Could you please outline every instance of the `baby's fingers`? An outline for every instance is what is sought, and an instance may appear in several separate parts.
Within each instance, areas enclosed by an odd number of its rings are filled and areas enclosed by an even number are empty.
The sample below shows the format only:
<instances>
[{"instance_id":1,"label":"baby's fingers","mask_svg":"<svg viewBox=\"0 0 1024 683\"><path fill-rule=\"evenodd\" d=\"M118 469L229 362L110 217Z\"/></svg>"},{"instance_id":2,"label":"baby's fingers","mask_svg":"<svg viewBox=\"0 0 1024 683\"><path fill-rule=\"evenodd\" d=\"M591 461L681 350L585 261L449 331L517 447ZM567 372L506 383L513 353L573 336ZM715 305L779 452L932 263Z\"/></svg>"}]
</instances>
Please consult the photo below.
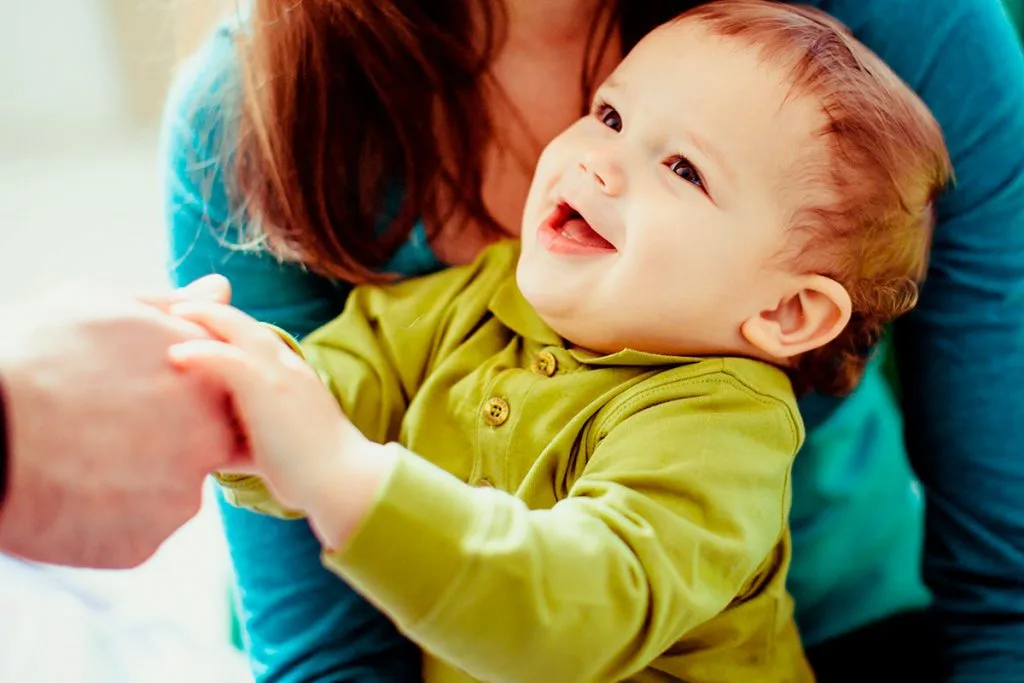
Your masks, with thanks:
<instances>
[{"instance_id":1,"label":"baby's fingers","mask_svg":"<svg viewBox=\"0 0 1024 683\"><path fill-rule=\"evenodd\" d=\"M279 337L246 314L231 306L203 301L187 301L174 305L171 309L171 313L205 328L213 335L232 345L236 346L266 360L282 358L282 352L292 353Z\"/></svg>"},{"instance_id":2,"label":"baby's fingers","mask_svg":"<svg viewBox=\"0 0 1024 683\"><path fill-rule=\"evenodd\" d=\"M231 286L228 280L220 275L212 274L200 278L181 288L167 292L138 297L141 302L167 312L175 305L184 301L212 301L217 303L226 304L230 303L231 295Z\"/></svg>"},{"instance_id":3,"label":"baby's fingers","mask_svg":"<svg viewBox=\"0 0 1024 683\"><path fill-rule=\"evenodd\" d=\"M225 387L237 399L259 390L261 379L261 369L252 354L243 349L227 343L211 340L192 340L173 345L168 351L171 362L180 369L199 374L216 385Z\"/></svg>"}]
</instances>

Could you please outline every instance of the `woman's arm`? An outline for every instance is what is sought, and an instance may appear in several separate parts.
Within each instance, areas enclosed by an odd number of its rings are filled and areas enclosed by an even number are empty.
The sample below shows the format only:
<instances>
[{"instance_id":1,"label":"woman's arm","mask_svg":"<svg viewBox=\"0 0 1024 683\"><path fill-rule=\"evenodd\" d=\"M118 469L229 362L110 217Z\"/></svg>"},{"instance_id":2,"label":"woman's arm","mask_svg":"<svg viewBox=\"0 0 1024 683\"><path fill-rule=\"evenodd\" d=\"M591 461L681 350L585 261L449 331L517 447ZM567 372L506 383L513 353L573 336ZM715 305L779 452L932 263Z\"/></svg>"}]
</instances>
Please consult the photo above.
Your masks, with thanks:
<instances>
[{"instance_id":1,"label":"woman's arm","mask_svg":"<svg viewBox=\"0 0 1024 683\"><path fill-rule=\"evenodd\" d=\"M852 5L873 8L857 33L921 94L943 127L955 167L957 185L941 202L929 276L917 311L896 326L895 340L905 416L907 449L924 488L927 512L924 576L935 597L934 613L943 640L941 650L951 680L966 682L1024 680L1024 456L1024 249L1024 64L1019 43L996 0L961 0L894 2L849 0L850 13L866 14Z\"/></svg>"},{"instance_id":2,"label":"woman's arm","mask_svg":"<svg viewBox=\"0 0 1024 683\"><path fill-rule=\"evenodd\" d=\"M234 508L222 503L221 507L228 544L236 575L250 655L257 682L294 683L301 681L418 681L421 673L419 651L398 634L390 622L320 564L320 547L305 521L281 521ZM230 107L236 104L234 51L229 31L222 30L183 68L167 105L163 139L170 267L173 280L180 285L213 271L228 276L234 288L234 304L260 320L275 323L296 336L303 336L341 311L347 290L267 256L233 251L220 241L237 237L237 225L232 224L221 172L222 149L231 116Z\"/></svg>"}]
</instances>

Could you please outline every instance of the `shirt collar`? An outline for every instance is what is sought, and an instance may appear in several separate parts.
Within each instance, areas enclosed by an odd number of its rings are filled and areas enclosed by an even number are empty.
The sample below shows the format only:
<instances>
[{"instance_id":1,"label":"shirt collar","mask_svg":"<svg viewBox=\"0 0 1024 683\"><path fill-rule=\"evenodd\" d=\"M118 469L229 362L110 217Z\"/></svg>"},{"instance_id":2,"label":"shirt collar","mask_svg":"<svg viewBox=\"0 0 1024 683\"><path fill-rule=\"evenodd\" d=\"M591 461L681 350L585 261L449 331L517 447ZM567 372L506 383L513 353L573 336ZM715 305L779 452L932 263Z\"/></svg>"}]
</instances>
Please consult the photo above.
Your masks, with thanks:
<instances>
[{"instance_id":1,"label":"shirt collar","mask_svg":"<svg viewBox=\"0 0 1024 683\"><path fill-rule=\"evenodd\" d=\"M516 282L514 264L511 272L497 288L488 305L489 309L501 323L520 336L546 346L564 346L564 342L540 317L522 295Z\"/></svg>"}]
</instances>

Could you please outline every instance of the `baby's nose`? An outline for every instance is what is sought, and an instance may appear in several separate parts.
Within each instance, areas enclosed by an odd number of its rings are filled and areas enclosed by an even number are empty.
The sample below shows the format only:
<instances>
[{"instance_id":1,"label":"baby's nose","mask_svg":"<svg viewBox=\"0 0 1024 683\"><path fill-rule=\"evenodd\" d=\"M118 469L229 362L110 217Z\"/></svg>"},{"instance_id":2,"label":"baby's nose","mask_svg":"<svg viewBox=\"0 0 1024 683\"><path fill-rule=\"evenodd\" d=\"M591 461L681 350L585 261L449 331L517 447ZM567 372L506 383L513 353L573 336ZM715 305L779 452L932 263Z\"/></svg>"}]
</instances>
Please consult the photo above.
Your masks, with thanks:
<instances>
[{"instance_id":1,"label":"baby's nose","mask_svg":"<svg viewBox=\"0 0 1024 683\"><path fill-rule=\"evenodd\" d=\"M620 164L606 152L594 150L584 155L578 163L578 168L585 174L590 176L604 194L611 196L616 196L624 190L625 178Z\"/></svg>"}]
</instances>

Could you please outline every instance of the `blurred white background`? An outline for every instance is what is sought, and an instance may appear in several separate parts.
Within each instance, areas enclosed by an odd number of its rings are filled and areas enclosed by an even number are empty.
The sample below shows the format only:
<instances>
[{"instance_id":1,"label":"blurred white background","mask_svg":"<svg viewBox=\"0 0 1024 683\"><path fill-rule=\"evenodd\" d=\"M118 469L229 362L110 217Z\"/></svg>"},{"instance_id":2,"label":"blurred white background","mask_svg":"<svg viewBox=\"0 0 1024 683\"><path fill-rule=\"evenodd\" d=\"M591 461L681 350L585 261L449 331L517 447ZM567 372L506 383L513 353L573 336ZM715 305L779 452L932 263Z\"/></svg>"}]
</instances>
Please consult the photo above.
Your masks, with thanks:
<instances>
[{"instance_id":1,"label":"blurred white background","mask_svg":"<svg viewBox=\"0 0 1024 683\"><path fill-rule=\"evenodd\" d=\"M215 0L13 0L0 3L0 305L23 298L26 294L67 280L97 283L122 290L145 291L166 287L165 259L156 131L164 94L176 61L195 47L212 27L223 7ZM118 606L212 644L229 642L228 566L215 511L208 504L198 517L169 542L153 560L137 570L116 573L57 570L54 578L97 592Z\"/></svg>"}]
</instances>

